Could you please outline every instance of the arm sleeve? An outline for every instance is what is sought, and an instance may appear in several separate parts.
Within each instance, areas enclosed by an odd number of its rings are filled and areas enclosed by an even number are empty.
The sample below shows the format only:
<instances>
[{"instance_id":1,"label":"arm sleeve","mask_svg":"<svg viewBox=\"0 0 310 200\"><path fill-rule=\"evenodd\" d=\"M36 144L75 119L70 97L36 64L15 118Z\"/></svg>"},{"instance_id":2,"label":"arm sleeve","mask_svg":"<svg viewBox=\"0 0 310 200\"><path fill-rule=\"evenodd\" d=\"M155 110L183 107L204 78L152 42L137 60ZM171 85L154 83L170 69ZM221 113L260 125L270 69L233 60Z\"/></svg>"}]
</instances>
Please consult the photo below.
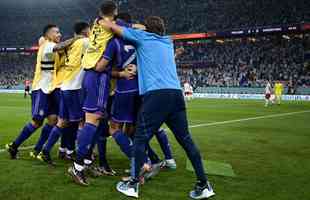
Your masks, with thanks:
<instances>
[{"instance_id":1,"label":"arm sleeve","mask_svg":"<svg viewBox=\"0 0 310 200\"><path fill-rule=\"evenodd\" d=\"M117 25L124 27L132 27L132 24L130 23L126 23L125 21L118 19L116 22Z\"/></svg>"},{"instance_id":2,"label":"arm sleeve","mask_svg":"<svg viewBox=\"0 0 310 200\"><path fill-rule=\"evenodd\" d=\"M143 40L145 35L144 32L145 31L129 28L125 28L124 26L123 31L123 37L124 39L136 44L138 44Z\"/></svg>"},{"instance_id":3,"label":"arm sleeve","mask_svg":"<svg viewBox=\"0 0 310 200\"><path fill-rule=\"evenodd\" d=\"M103 56L104 58L110 61L113 59L113 55L114 56L117 49L116 49L117 47L114 40L112 40L114 39L110 40L107 46Z\"/></svg>"}]
</instances>

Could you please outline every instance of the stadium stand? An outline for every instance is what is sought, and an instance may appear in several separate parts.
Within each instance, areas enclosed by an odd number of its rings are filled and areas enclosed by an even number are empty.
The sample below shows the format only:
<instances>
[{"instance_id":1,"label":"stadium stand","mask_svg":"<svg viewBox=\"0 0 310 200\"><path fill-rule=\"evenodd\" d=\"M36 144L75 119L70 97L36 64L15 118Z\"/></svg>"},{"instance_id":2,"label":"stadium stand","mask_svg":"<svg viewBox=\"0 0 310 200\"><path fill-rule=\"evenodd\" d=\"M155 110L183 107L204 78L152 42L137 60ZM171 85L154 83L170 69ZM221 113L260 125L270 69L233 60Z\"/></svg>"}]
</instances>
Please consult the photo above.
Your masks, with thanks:
<instances>
[{"instance_id":1,"label":"stadium stand","mask_svg":"<svg viewBox=\"0 0 310 200\"><path fill-rule=\"evenodd\" d=\"M191 42L177 43L177 46L183 46L186 50L184 54L178 61L180 66L179 73L181 76L181 81L189 80L195 86L193 88L209 86L217 86L261 87L265 85L265 80L295 81L298 86L309 87L310 85L309 69L304 66L304 54L303 39L297 35L289 40L283 38L281 36L274 36L255 38L249 38L203 42Z\"/></svg>"},{"instance_id":2,"label":"stadium stand","mask_svg":"<svg viewBox=\"0 0 310 200\"><path fill-rule=\"evenodd\" d=\"M168 33L182 33L203 32L211 30L219 30L270 25L275 25L291 23L299 23L305 21L310 21L310 15L309 10L310 6L310 2L306 0L298 0L294 1L286 0L258 1L238 0L228 2L225 0L197 0L193 1L187 0L146 0L142 1L134 0L118 0L121 10L125 10L131 12L137 20L142 21L145 16L150 15L156 15L163 16L168 24ZM40 37L42 25L51 22L58 24L61 28L64 36L71 35L71 25L74 21L83 19L89 21L96 16L96 11L102 0L75 0L73 5L70 1L58 0L27 0L27 1L13 0L9 1L0 1L0 20L1 24L7 31L0 31L0 46L3 45L31 45L36 43L36 38Z\"/></svg>"},{"instance_id":3,"label":"stadium stand","mask_svg":"<svg viewBox=\"0 0 310 200\"><path fill-rule=\"evenodd\" d=\"M231 1L221 0L197 0L193 1L189 0L161 0L157 1L147 0L142 1L136 0L124 0L122 6L122 8L126 9L133 13L136 13L136 18L141 19L147 15L157 15L164 16L169 25L168 29L169 33L199 32L203 32L206 30L221 30L248 27L285 24L288 23L297 23L310 20L310 14L308 11L310 6L310 2L305 0L290 1L286 0L258 1L240 0Z\"/></svg>"},{"instance_id":4,"label":"stadium stand","mask_svg":"<svg viewBox=\"0 0 310 200\"><path fill-rule=\"evenodd\" d=\"M24 80L31 79L33 75L34 68L36 59L36 55L35 54L31 54L9 53L0 53L0 68L1 66L0 75L0 88L10 89L11 88L17 88L15 87L24 84Z\"/></svg>"},{"instance_id":5,"label":"stadium stand","mask_svg":"<svg viewBox=\"0 0 310 200\"><path fill-rule=\"evenodd\" d=\"M267 79L282 81L291 88L302 88L294 90L303 93L307 93L310 83L310 69L305 59L306 51L305 39L305 35L301 34L289 35L285 39L281 33L277 35L216 40L217 39L205 40L176 42L177 47L181 46L185 48L185 54L177 60L179 76L182 82L189 80L196 91L213 92L217 91L226 92L225 88L244 87L245 89L231 89L227 92L236 91L243 93L251 93L260 92ZM232 30L236 28L255 27L270 25L276 25L298 23L310 21L310 1L302 0L293 1L285 0L273 0L268 2L239 0L228 2L224 0L198 0L194 1L184 0L146 0L142 1L134 0L118 0L121 10L126 10L133 14L135 19L141 21L148 15L162 15L168 24L168 33L184 33L205 32L211 30ZM27 1L12 0L8 1L0 1L0 22L5 31L0 31L0 47L34 46L41 33L42 26L48 23L59 24L64 38L70 37L73 23L78 20L90 21L96 17L96 10L102 0L75 0L73 4L63 0L31 0ZM35 62L35 53L1 53L0 54L0 88L14 88L21 85L25 79L31 79ZM285 91L290 91L287 87Z\"/></svg>"}]
</instances>

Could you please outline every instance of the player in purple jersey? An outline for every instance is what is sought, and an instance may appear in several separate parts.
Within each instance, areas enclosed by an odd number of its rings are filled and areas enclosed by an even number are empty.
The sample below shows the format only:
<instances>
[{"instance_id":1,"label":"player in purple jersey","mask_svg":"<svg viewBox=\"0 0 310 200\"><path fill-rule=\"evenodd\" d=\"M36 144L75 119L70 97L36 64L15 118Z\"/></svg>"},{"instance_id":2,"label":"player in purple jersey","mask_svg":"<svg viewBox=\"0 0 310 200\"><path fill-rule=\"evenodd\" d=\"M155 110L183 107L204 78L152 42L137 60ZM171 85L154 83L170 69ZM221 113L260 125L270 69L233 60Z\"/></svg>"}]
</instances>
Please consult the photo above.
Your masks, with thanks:
<instances>
[{"instance_id":1,"label":"player in purple jersey","mask_svg":"<svg viewBox=\"0 0 310 200\"><path fill-rule=\"evenodd\" d=\"M100 121L107 116L107 103L109 95L111 72L111 67L119 65L121 61L120 52L120 44L118 38L112 38L109 42L101 59L97 63L95 67L90 69L85 70L85 74L83 82L83 92L85 95L83 106L83 109L85 113L86 122L82 130L79 131L78 141L77 158L74 163L74 166L69 168L69 173L73 178L76 183L83 185L89 185L84 174L85 165L89 165L92 163L90 156L92 149L98 138L98 129L100 129ZM113 21L115 12L107 12L109 19ZM105 5L111 8L110 11L117 8L109 2L110 5ZM102 125L107 127L107 123L102 123ZM91 120L95 117L92 116L97 116L96 120ZM103 127L102 132L107 129ZM102 11L104 15L104 8Z\"/></svg>"},{"instance_id":2,"label":"player in purple jersey","mask_svg":"<svg viewBox=\"0 0 310 200\"><path fill-rule=\"evenodd\" d=\"M134 46L130 43L119 38L121 49L122 64L112 73L117 77L114 99L111 112L110 133L113 137L124 153L129 159L132 155L132 144L131 140L128 136L132 137L134 133L137 114L140 106L140 98L138 88L138 83L137 76L135 76L131 79L119 78L116 73L126 72L126 69L133 69L130 67L136 68L136 54ZM147 172L146 173L145 177L153 176L158 172L160 167L163 166L173 169L177 167L174 159L173 159L167 135L164 130L161 129L155 134L165 156L165 161L161 162L159 158L148 144L148 156L152 165L147 165L147 158L143 169ZM127 13L122 13L117 17L129 24L131 23L131 16ZM125 127L125 131L123 131Z\"/></svg>"},{"instance_id":3,"label":"player in purple jersey","mask_svg":"<svg viewBox=\"0 0 310 200\"><path fill-rule=\"evenodd\" d=\"M73 166L68 169L68 172L75 182L83 186L89 185L85 175L85 169L91 167L92 162L89 156L95 141L101 119L106 118L107 106L107 102L109 95L111 72L111 65L118 65L120 59L117 57L119 49L119 44L116 38L112 38L109 42L101 58L93 68L88 68L91 66L83 66L85 70L85 75L83 81L82 87L84 95L83 109L85 113L85 123L83 128L79 131L77 141L77 157ZM112 22L117 14L117 5L111 1L105 1L102 5L100 9L101 18L103 18ZM100 24L96 24L96 26L100 26Z\"/></svg>"},{"instance_id":4,"label":"player in purple jersey","mask_svg":"<svg viewBox=\"0 0 310 200\"><path fill-rule=\"evenodd\" d=\"M107 64L102 72L95 69L90 69L85 71L85 74L82 87L85 96L83 105L83 109L87 117L88 113L92 113L98 115L98 120L97 124L93 124L86 120L86 122L83 129L79 130L78 138L78 142L77 157L74 163L73 167L69 168L69 173L73 178L76 183L83 185L88 185L84 172L85 164L90 165L92 160L87 158L89 155L91 150L90 147L94 141L96 137L96 132L100 122L100 118L104 117L106 113L107 100L109 96L110 82L112 64L113 63L109 61L115 61L114 56L117 55L118 45L116 39L112 39L108 44L106 48L105 52L102 58ZM84 159L89 160L84 162Z\"/></svg>"}]
</instances>

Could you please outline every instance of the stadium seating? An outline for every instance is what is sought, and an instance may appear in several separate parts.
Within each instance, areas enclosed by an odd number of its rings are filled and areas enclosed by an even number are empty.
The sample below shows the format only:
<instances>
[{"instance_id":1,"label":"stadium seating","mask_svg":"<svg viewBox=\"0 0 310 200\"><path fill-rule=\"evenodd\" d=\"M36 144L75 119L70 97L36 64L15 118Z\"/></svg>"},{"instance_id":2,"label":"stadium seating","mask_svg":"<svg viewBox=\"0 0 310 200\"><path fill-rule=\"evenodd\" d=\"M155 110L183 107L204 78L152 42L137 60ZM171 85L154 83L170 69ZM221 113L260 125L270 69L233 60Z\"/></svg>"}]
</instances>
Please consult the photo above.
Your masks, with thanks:
<instances>
[{"instance_id":1,"label":"stadium seating","mask_svg":"<svg viewBox=\"0 0 310 200\"><path fill-rule=\"evenodd\" d=\"M192 83L194 88L210 86L225 87L264 87L267 79L274 81L278 80L282 81L286 84L290 83L297 86L306 87L310 87L310 78L309 67L305 66L303 39L298 36L292 36L290 40L282 38L282 35L274 36L227 40L221 42L211 41L207 42L203 41L177 43L177 46L183 46L186 52L177 61L179 66L178 70L180 77L182 83L187 80Z\"/></svg>"},{"instance_id":2,"label":"stadium seating","mask_svg":"<svg viewBox=\"0 0 310 200\"><path fill-rule=\"evenodd\" d=\"M13 88L19 85L23 84L24 80L32 78L35 65L36 58L36 54L29 54L7 53L0 53L0 68L1 66L0 75L0 87L8 89Z\"/></svg>"},{"instance_id":3,"label":"stadium seating","mask_svg":"<svg viewBox=\"0 0 310 200\"><path fill-rule=\"evenodd\" d=\"M283 0L264 1L242 0L236 0L228 2L225 0L197 0L193 1L187 0L146 0L142 1L138 0L118 0L121 10L131 12L136 20L142 21L147 15L158 15L163 17L168 24L168 33L182 33L203 32L211 30L220 30L247 27L252 27L268 25L275 25L290 23L299 23L305 21L310 21L310 1L302 0L297 1ZM102 0L79 0L71 1L55 0L51 1L33 0L29 1L11 0L9 1L0 1L0 24L7 29L0 32L0 46L5 45L31 45L36 43L36 39L40 36L42 27L47 23L57 23L61 28L64 36L68 36L72 33L71 29L73 21L80 20L85 20L89 21L97 15L97 10ZM10 34L14 32L14 37Z\"/></svg>"},{"instance_id":4,"label":"stadium seating","mask_svg":"<svg viewBox=\"0 0 310 200\"><path fill-rule=\"evenodd\" d=\"M303 35L291 35L289 39L285 38L281 35L269 36L241 39L176 42L176 47L185 47L185 52L177 61L180 81L189 80L196 91L221 92L231 93L236 92L259 93L267 80L279 80L293 88L302 88L297 90L301 93L307 93L310 86L310 70L305 63L305 49ZM134 0L119 0L120 10L130 12L138 21L142 21L147 15L161 15L168 24L168 33L187 33L238 28L290 23L297 23L310 20L310 1L275 0L262 3L258 1L237 0L230 2L223 0L198 0L194 1L184 0L146 0L142 1ZM79 19L89 21L96 17L98 7L102 0L75 0L74 4L70 1L57 0L49 1L32 0L31 5L27 1L11 0L9 1L0 1L0 20L2 27L6 27L6 31L0 31L0 47L17 46L29 46L34 45L41 34L42 27L47 23L59 24L64 38L68 38L72 33L72 24ZM0 53L0 88L14 88L21 85L25 79L31 79L35 63L35 54L28 55L15 53ZM243 87L239 90L233 88L236 87Z\"/></svg>"}]
</instances>

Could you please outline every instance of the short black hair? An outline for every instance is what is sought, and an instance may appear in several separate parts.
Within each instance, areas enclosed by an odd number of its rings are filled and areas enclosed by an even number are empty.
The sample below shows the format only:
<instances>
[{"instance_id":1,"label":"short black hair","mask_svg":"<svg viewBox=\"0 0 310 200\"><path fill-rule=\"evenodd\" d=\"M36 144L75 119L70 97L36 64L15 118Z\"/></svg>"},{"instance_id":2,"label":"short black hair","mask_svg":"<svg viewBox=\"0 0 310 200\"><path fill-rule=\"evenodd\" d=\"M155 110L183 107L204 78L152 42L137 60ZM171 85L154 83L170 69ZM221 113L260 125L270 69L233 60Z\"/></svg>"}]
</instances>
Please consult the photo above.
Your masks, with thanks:
<instances>
[{"instance_id":1,"label":"short black hair","mask_svg":"<svg viewBox=\"0 0 310 200\"><path fill-rule=\"evenodd\" d=\"M104 15L110 16L114 14L114 13L117 8L117 4L113 1L105 1L100 7L100 12Z\"/></svg>"},{"instance_id":2,"label":"short black hair","mask_svg":"<svg viewBox=\"0 0 310 200\"><path fill-rule=\"evenodd\" d=\"M151 17L147 17L145 21L146 31L149 32L157 34L162 36L166 34L166 30L165 26L164 21L161 17L157 16L149 16Z\"/></svg>"},{"instance_id":3,"label":"short black hair","mask_svg":"<svg viewBox=\"0 0 310 200\"><path fill-rule=\"evenodd\" d=\"M116 18L117 19L123 20L124 22L128 23L132 23L132 18L130 14L126 12L122 12L118 14Z\"/></svg>"},{"instance_id":4,"label":"short black hair","mask_svg":"<svg viewBox=\"0 0 310 200\"><path fill-rule=\"evenodd\" d=\"M81 34L83 31L84 30L87 28L91 27L90 26L87 22L81 21L77 22L74 24L74 33L77 34Z\"/></svg>"},{"instance_id":5,"label":"short black hair","mask_svg":"<svg viewBox=\"0 0 310 200\"><path fill-rule=\"evenodd\" d=\"M46 25L43 29L43 36L46 36L47 33L50 29L58 27L57 25L53 24L50 24Z\"/></svg>"}]
</instances>

